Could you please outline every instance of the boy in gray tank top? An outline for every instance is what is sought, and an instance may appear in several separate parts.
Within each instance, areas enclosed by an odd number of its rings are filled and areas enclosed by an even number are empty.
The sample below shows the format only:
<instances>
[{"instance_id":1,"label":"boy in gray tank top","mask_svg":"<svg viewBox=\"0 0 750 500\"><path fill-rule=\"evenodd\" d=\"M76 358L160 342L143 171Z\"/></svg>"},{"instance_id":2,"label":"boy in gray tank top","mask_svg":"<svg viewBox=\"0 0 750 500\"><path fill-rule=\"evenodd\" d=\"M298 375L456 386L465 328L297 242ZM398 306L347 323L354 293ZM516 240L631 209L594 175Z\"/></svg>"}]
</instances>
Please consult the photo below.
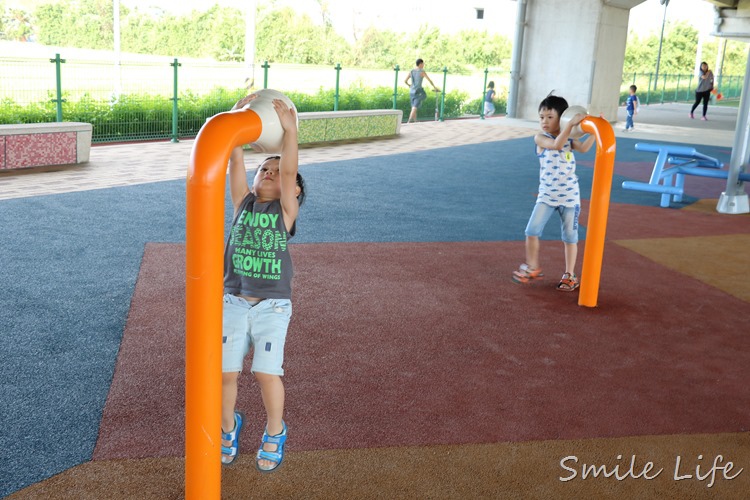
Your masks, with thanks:
<instances>
[{"instance_id":1,"label":"boy in gray tank top","mask_svg":"<svg viewBox=\"0 0 750 500\"><path fill-rule=\"evenodd\" d=\"M304 194L304 182L298 171L298 144L296 111L280 99L274 99L273 106L284 132L281 155L265 159L255 173L251 187L248 182L242 146L236 147L231 153L229 163L230 193L234 210L232 227L225 249L222 370L222 464L233 464L239 453L239 437L244 421L244 414L236 410L238 379L243 367L244 357L253 347L252 370L261 391L267 419L261 444L255 459L257 469L264 473L276 471L283 462L287 430L283 417L285 393L282 381L284 346L292 311L291 301L293 268L287 241L295 234L295 222ZM240 100L232 109L240 109L258 96L252 94Z\"/></svg>"}]
</instances>

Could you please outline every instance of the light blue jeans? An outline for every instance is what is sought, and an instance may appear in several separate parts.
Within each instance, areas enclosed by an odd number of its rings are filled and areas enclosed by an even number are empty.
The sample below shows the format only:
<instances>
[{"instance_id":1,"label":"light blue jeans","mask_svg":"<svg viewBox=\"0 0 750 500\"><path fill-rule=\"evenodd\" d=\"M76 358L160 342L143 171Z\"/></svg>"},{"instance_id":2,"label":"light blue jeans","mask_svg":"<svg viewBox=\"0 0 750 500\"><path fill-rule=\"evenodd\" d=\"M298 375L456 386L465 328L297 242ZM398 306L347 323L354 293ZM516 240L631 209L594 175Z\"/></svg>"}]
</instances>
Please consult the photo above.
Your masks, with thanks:
<instances>
[{"instance_id":1,"label":"light blue jeans","mask_svg":"<svg viewBox=\"0 0 750 500\"><path fill-rule=\"evenodd\" d=\"M542 202L536 203L531 215L525 231L525 236L540 237L544 228L554 212L559 214L561 222L562 241L565 243L574 244L578 242L578 220L580 212L580 206L570 207L553 207Z\"/></svg>"},{"instance_id":2,"label":"light blue jeans","mask_svg":"<svg viewBox=\"0 0 750 500\"><path fill-rule=\"evenodd\" d=\"M282 376L283 372L284 345L292 311L291 301L287 299L265 299L253 306L243 298L225 293L223 305L223 331L222 372L242 372L244 358L248 353L251 342L254 350L251 371Z\"/></svg>"}]
</instances>

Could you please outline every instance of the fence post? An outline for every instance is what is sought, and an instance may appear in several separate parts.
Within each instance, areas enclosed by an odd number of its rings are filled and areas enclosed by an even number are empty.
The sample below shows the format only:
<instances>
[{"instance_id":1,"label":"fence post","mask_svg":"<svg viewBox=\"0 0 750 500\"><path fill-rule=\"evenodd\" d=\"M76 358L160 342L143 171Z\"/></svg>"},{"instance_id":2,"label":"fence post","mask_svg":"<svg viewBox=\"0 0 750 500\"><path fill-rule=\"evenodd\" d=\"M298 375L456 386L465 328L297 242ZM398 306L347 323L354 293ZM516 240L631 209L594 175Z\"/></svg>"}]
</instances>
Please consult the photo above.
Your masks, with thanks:
<instances>
[{"instance_id":1,"label":"fence post","mask_svg":"<svg viewBox=\"0 0 750 500\"><path fill-rule=\"evenodd\" d=\"M692 80L694 76L692 73L690 76L688 87L686 91L686 101L690 102L690 90L692 87Z\"/></svg>"},{"instance_id":2,"label":"fence post","mask_svg":"<svg viewBox=\"0 0 750 500\"><path fill-rule=\"evenodd\" d=\"M394 67L395 76L394 81L393 106L393 110L397 109L397 105L398 83L398 75L400 68L398 64Z\"/></svg>"},{"instance_id":3,"label":"fence post","mask_svg":"<svg viewBox=\"0 0 750 500\"><path fill-rule=\"evenodd\" d=\"M480 119L483 120L485 119L484 112L484 104L485 94L487 87L488 69L487 67L484 71L485 76L484 79L484 85L482 93L482 97L480 100L480 110L479 108Z\"/></svg>"},{"instance_id":4,"label":"fence post","mask_svg":"<svg viewBox=\"0 0 750 500\"><path fill-rule=\"evenodd\" d=\"M175 57L173 61L170 65L173 66L173 97L172 118L172 135L171 142L174 143L179 142L178 137L178 67L181 65Z\"/></svg>"},{"instance_id":5,"label":"fence post","mask_svg":"<svg viewBox=\"0 0 750 500\"><path fill-rule=\"evenodd\" d=\"M266 60L262 66L264 70L264 89L268 88L268 70L270 66L267 60Z\"/></svg>"},{"instance_id":6,"label":"fence post","mask_svg":"<svg viewBox=\"0 0 750 500\"><path fill-rule=\"evenodd\" d=\"M674 101L678 103L679 88L681 76L680 74L677 74L677 84L675 90Z\"/></svg>"},{"instance_id":7,"label":"fence post","mask_svg":"<svg viewBox=\"0 0 750 500\"><path fill-rule=\"evenodd\" d=\"M731 95L730 89L732 88L732 77L730 74L729 79L729 83L727 83L727 92L722 91L721 93L724 94L725 97L730 97ZM719 90L721 90L721 87L719 87Z\"/></svg>"},{"instance_id":8,"label":"fence post","mask_svg":"<svg viewBox=\"0 0 750 500\"><path fill-rule=\"evenodd\" d=\"M442 91L440 109L440 117L439 119L442 123L444 120L444 109L445 105L446 85L448 69L447 66L443 68L443 74L444 74Z\"/></svg>"},{"instance_id":9,"label":"fence post","mask_svg":"<svg viewBox=\"0 0 750 500\"><path fill-rule=\"evenodd\" d=\"M661 93L660 102L662 104L664 103L665 89L666 91L667 74L664 74L663 77L663 84Z\"/></svg>"},{"instance_id":10,"label":"fence post","mask_svg":"<svg viewBox=\"0 0 750 500\"><path fill-rule=\"evenodd\" d=\"M336 65L334 68L336 71L335 92L334 97L334 111L338 111L339 101L339 80L341 67L340 63L336 63Z\"/></svg>"},{"instance_id":11,"label":"fence post","mask_svg":"<svg viewBox=\"0 0 750 500\"><path fill-rule=\"evenodd\" d=\"M647 105L650 104L651 85L653 76L653 73L649 73L649 81L647 89L646 102Z\"/></svg>"},{"instance_id":12,"label":"fence post","mask_svg":"<svg viewBox=\"0 0 750 500\"><path fill-rule=\"evenodd\" d=\"M56 66L56 99L51 100L56 103L56 122L62 122L62 102L64 102L62 98L61 73L61 63L66 63L65 59L61 59L59 53L56 53L56 57L54 59L50 59L50 62L54 62Z\"/></svg>"}]
</instances>

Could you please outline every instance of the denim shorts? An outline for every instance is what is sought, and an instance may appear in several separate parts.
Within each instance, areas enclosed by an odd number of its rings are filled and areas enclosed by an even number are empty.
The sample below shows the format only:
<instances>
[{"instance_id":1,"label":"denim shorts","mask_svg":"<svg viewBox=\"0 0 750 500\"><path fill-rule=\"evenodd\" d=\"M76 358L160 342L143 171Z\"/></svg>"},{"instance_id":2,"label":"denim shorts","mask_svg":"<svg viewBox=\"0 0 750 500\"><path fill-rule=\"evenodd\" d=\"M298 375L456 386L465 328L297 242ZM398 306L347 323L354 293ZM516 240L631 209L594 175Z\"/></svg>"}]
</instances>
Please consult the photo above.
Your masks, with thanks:
<instances>
[{"instance_id":1,"label":"denim shorts","mask_svg":"<svg viewBox=\"0 0 750 500\"><path fill-rule=\"evenodd\" d=\"M545 226L554 212L558 212L561 222L562 242L575 245L578 241L578 220L580 212L580 206L568 207L553 207L542 202L536 203L531 215L525 231L525 236L540 237Z\"/></svg>"},{"instance_id":2,"label":"denim shorts","mask_svg":"<svg viewBox=\"0 0 750 500\"><path fill-rule=\"evenodd\" d=\"M426 99L427 95L426 96L426 91L422 88L410 92L410 96L411 106L415 108L419 108Z\"/></svg>"},{"instance_id":3,"label":"denim shorts","mask_svg":"<svg viewBox=\"0 0 750 500\"><path fill-rule=\"evenodd\" d=\"M284 373L283 369L284 345L292 311L291 301L287 299L265 299L253 306L244 299L230 294L225 294L223 301L223 327L222 372L242 372L244 359L252 342L254 354L250 371L282 376Z\"/></svg>"}]
</instances>

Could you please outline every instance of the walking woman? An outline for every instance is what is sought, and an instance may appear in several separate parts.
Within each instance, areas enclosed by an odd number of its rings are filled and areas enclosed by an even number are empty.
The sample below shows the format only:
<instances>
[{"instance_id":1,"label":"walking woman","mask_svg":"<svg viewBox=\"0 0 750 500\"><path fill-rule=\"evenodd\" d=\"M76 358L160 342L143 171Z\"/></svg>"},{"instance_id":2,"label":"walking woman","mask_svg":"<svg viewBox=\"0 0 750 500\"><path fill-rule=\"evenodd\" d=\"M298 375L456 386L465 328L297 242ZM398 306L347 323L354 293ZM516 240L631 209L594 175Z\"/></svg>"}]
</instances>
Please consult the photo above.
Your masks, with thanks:
<instances>
[{"instance_id":1,"label":"walking woman","mask_svg":"<svg viewBox=\"0 0 750 500\"><path fill-rule=\"evenodd\" d=\"M696 98L695 102L692 107L690 114L690 118L693 119L695 110L701 101L703 101L702 120L706 121L708 117L706 117L710 95L713 88L714 77L706 62L702 62L700 66L699 84L698 85L695 92Z\"/></svg>"}]
</instances>

